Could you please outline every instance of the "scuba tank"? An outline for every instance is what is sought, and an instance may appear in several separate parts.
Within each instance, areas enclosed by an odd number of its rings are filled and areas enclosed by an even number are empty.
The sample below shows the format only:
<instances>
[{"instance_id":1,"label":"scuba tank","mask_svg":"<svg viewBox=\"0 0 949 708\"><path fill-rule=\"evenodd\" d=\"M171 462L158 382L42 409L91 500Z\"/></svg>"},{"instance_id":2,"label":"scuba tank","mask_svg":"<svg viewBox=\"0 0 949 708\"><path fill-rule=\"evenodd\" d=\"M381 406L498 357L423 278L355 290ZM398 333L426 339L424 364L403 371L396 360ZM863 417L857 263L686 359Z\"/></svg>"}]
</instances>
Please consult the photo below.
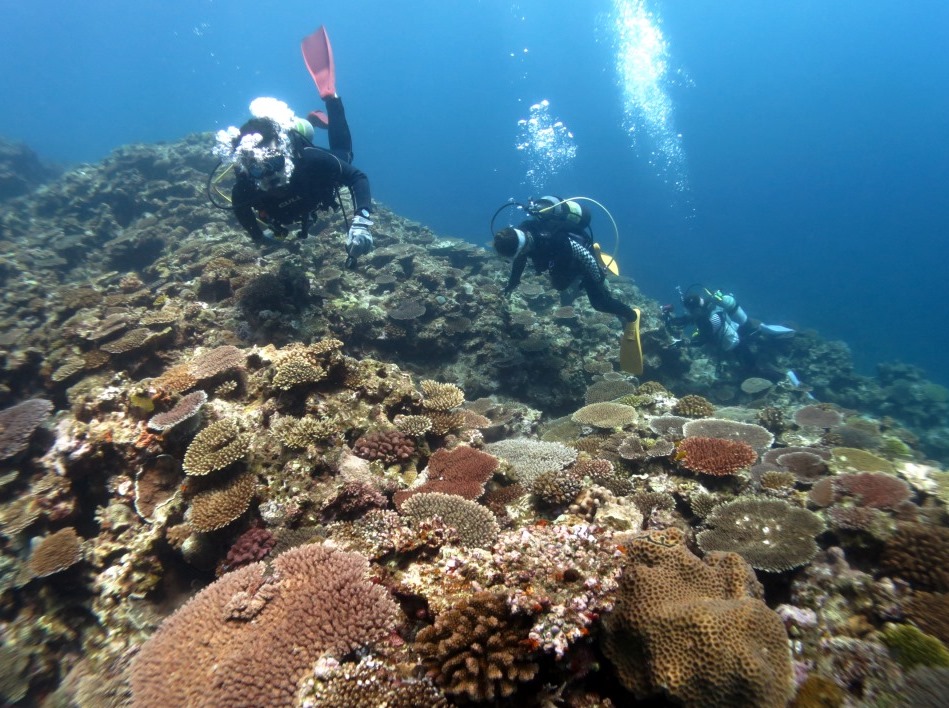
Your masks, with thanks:
<instances>
[{"instance_id":1,"label":"scuba tank","mask_svg":"<svg viewBox=\"0 0 949 708\"><path fill-rule=\"evenodd\" d=\"M528 213L543 221L554 222L559 222L579 230L584 230L589 226L592 216L589 209L581 202L570 199L565 200L554 196L545 196L538 199L530 199L527 208Z\"/></svg>"}]
</instances>

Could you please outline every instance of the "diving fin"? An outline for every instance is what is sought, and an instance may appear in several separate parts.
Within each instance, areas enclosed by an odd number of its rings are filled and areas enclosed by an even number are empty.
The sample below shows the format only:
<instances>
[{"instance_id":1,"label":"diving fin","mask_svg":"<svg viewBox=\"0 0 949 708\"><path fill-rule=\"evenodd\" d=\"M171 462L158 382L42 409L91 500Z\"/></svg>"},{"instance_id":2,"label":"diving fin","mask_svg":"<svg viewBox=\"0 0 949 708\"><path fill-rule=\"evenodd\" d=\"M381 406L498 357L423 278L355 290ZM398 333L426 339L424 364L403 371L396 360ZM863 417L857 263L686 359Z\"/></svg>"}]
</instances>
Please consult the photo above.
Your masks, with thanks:
<instances>
[{"instance_id":1,"label":"diving fin","mask_svg":"<svg viewBox=\"0 0 949 708\"><path fill-rule=\"evenodd\" d=\"M333 97L336 93L335 80L335 70L331 46L324 27L320 26L317 30L303 39L301 43L301 48L304 59L310 74L319 91L321 98Z\"/></svg>"},{"instance_id":2,"label":"diving fin","mask_svg":"<svg viewBox=\"0 0 949 708\"><path fill-rule=\"evenodd\" d=\"M329 125L329 119L327 113L323 111L315 110L308 114L307 119L313 127L323 129L328 129Z\"/></svg>"},{"instance_id":3,"label":"diving fin","mask_svg":"<svg viewBox=\"0 0 949 708\"><path fill-rule=\"evenodd\" d=\"M594 243L593 248L599 262L608 272L615 276L619 276L619 268L616 259L612 256L603 252L598 244Z\"/></svg>"},{"instance_id":4,"label":"diving fin","mask_svg":"<svg viewBox=\"0 0 949 708\"><path fill-rule=\"evenodd\" d=\"M639 324L641 317L641 312L639 308L633 308L636 314L636 320L627 324L622 335L620 346L620 364L623 371L637 376L643 374L643 359L640 338L640 329Z\"/></svg>"}]
</instances>

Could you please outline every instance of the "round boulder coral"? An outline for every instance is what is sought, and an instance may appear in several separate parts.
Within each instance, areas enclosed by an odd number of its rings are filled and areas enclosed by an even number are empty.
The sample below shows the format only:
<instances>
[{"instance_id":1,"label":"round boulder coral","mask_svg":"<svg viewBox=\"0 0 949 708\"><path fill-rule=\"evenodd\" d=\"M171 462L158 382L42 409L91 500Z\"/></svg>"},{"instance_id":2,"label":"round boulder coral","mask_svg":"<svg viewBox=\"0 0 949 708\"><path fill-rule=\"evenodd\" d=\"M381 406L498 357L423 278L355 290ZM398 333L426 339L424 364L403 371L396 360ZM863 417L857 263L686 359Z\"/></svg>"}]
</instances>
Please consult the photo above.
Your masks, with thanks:
<instances>
[{"instance_id":1,"label":"round boulder coral","mask_svg":"<svg viewBox=\"0 0 949 708\"><path fill-rule=\"evenodd\" d=\"M703 418L708 417L714 414L715 408L708 400L701 396L697 395L686 395L679 399L673 407L672 412L677 415L690 418Z\"/></svg>"}]
</instances>

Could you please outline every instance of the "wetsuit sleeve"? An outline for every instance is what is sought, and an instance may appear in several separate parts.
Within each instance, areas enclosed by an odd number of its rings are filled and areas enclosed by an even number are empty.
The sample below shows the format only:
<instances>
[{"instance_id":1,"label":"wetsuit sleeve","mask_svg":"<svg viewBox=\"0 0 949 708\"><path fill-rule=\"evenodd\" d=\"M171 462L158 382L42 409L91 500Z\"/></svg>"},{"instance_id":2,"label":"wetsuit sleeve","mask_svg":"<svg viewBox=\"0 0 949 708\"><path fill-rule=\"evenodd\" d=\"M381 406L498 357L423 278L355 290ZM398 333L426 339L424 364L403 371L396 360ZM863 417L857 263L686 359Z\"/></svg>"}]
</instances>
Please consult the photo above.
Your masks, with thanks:
<instances>
[{"instance_id":1,"label":"wetsuit sleeve","mask_svg":"<svg viewBox=\"0 0 949 708\"><path fill-rule=\"evenodd\" d=\"M255 241L263 240L264 236L251 205L255 195L254 185L246 180L238 179L232 190L232 201L233 209L239 223Z\"/></svg>"},{"instance_id":2,"label":"wetsuit sleeve","mask_svg":"<svg viewBox=\"0 0 949 708\"><path fill-rule=\"evenodd\" d=\"M302 163L301 167L313 175L316 180L321 178L316 176L321 174L324 185L333 182L349 188L352 196L353 206L356 211L364 209L371 212L371 195L368 177L360 170L330 151L315 147L309 147L304 150L301 159Z\"/></svg>"},{"instance_id":3,"label":"wetsuit sleeve","mask_svg":"<svg viewBox=\"0 0 949 708\"><path fill-rule=\"evenodd\" d=\"M527 253L522 253L513 261L511 271L505 291L510 292L514 290L519 284L527 262Z\"/></svg>"}]
</instances>

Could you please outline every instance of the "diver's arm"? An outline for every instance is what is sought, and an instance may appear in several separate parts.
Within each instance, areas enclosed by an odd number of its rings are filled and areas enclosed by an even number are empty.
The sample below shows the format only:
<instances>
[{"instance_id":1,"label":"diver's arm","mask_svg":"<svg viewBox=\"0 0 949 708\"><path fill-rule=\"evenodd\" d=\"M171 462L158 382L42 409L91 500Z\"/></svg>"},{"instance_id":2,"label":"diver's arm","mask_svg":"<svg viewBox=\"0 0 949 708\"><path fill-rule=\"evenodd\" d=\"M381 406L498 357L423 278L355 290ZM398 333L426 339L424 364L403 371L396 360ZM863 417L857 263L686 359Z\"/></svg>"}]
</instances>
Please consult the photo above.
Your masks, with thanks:
<instances>
[{"instance_id":1,"label":"diver's arm","mask_svg":"<svg viewBox=\"0 0 949 708\"><path fill-rule=\"evenodd\" d=\"M341 165L341 178L343 183L349 188L352 197L354 210L358 213L363 210L371 213L372 206L370 186L368 178L362 171L350 164L343 162Z\"/></svg>"},{"instance_id":2,"label":"diver's arm","mask_svg":"<svg viewBox=\"0 0 949 708\"><path fill-rule=\"evenodd\" d=\"M503 291L507 294L511 293L520 283L521 277L526 265L528 256L526 252L516 257L513 262L508 282Z\"/></svg>"},{"instance_id":3,"label":"diver's arm","mask_svg":"<svg viewBox=\"0 0 949 708\"><path fill-rule=\"evenodd\" d=\"M240 224L255 242L264 240L264 234L257 220L256 215L251 206L255 191L253 184L245 180L238 179L232 190L232 203L235 216Z\"/></svg>"}]
</instances>

